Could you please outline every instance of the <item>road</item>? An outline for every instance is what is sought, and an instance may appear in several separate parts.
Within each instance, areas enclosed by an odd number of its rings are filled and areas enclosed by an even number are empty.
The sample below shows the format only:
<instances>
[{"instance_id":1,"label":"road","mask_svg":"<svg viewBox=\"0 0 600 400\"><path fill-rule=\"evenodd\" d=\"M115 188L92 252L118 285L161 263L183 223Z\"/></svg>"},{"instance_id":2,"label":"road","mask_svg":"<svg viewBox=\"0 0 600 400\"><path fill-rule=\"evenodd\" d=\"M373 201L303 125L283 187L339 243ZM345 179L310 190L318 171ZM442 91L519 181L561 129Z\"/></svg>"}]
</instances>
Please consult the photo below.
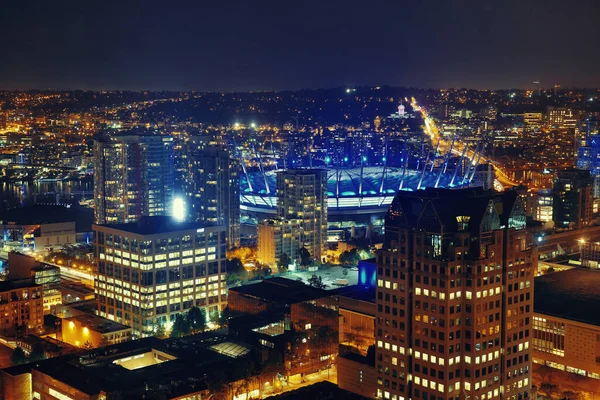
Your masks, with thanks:
<instances>
[{"instance_id":1,"label":"road","mask_svg":"<svg viewBox=\"0 0 600 400\"><path fill-rule=\"evenodd\" d=\"M430 117L426 109L416 103L415 98L412 98L411 105L415 111L420 112L425 124L425 132L430 138L433 144L439 142L438 154L447 153L452 145L452 141L444 138L440 133L432 117ZM503 187L510 186L518 186L518 183L510 179L506 173L498 163L491 159L482 155L475 154L475 150L467 147L467 150L464 157L470 159L474 163L478 161L480 163L490 163L493 167L496 173L496 179ZM452 153L460 156L465 147L469 145L456 140L452 149Z\"/></svg>"}]
</instances>

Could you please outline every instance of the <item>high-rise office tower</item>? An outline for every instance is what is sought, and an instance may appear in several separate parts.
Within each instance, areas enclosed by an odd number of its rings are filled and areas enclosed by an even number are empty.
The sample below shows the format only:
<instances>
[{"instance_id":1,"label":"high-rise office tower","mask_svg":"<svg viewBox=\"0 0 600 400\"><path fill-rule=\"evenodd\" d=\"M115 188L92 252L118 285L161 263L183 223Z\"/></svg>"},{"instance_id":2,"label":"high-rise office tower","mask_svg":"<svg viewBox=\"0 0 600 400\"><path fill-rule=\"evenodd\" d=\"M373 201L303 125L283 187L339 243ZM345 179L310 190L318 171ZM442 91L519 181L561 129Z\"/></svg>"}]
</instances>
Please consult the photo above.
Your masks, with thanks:
<instances>
[{"instance_id":1,"label":"high-rise office tower","mask_svg":"<svg viewBox=\"0 0 600 400\"><path fill-rule=\"evenodd\" d=\"M140 337L152 335L159 324L168 329L178 315L194 306L206 309L207 314L221 310L227 305L225 254L225 230L224 226L202 227L195 223L180 222L168 217L141 217L137 223L94 225L97 269L95 288L98 312L101 316L132 327L135 336Z\"/></svg>"},{"instance_id":2,"label":"high-rise office tower","mask_svg":"<svg viewBox=\"0 0 600 400\"><path fill-rule=\"evenodd\" d=\"M215 225L223 225L227 227L227 240L229 249L240 245L240 223L239 162L235 159L230 157L229 153L213 147L188 153L189 172L186 186L186 190L190 203L190 208L192 219L206 226Z\"/></svg>"},{"instance_id":3,"label":"high-rise office tower","mask_svg":"<svg viewBox=\"0 0 600 400\"><path fill-rule=\"evenodd\" d=\"M322 262L326 252L327 230L327 171L318 169L290 169L277 172L277 210L278 216L287 220L294 219L299 225L298 235L300 245L305 247L314 259ZM288 255L293 259L296 255Z\"/></svg>"},{"instance_id":4,"label":"high-rise office tower","mask_svg":"<svg viewBox=\"0 0 600 400\"><path fill-rule=\"evenodd\" d=\"M398 193L386 217L384 245L377 258L376 365L379 397L392 400L425 399L525 399L531 395L531 353L534 273L537 260L535 252L529 245L525 214L520 197L514 190L501 193L469 188L456 190L440 189Z\"/></svg>"},{"instance_id":5,"label":"high-rise office tower","mask_svg":"<svg viewBox=\"0 0 600 400\"><path fill-rule=\"evenodd\" d=\"M136 221L143 216L168 215L171 211L173 196L174 179L173 156L173 141L171 137L144 135L120 136L104 137L97 139L94 143L94 175L95 219L96 223L123 223Z\"/></svg>"}]
</instances>

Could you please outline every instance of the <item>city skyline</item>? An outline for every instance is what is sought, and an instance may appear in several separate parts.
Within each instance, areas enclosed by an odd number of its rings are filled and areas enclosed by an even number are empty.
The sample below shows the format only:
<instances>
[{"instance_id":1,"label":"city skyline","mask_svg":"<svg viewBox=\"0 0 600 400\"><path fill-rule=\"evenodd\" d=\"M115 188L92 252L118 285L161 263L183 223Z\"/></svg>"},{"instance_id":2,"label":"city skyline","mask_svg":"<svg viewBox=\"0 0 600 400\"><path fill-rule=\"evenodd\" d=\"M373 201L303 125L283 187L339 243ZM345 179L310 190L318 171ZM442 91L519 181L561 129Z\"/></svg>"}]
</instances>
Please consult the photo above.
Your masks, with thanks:
<instances>
[{"instance_id":1,"label":"city skyline","mask_svg":"<svg viewBox=\"0 0 600 400\"><path fill-rule=\"evenodd\" d=\"M334 2L293 5L268 1L255 4L236 2L214 5L187 4L167 7L158 2L106 4L11 4L0 18L8 37L0 70L0 87L7 89L104 89L228 91L276 90L365 85L388 85L433 88L463 87L492 89L501 88L535 88L533 81L540 81L542 87L549 88L558 83L565 87L600 87L600 79L593 68L600 57L589 50L598 46L600 38L594 34L594 24L600 8L591 1L582 1L567 9L558 1L505 2L500 6L469 1L420 3L391 5L386 2L374 2L367 8L358 3Z\"/></svg>"}]
</instances>

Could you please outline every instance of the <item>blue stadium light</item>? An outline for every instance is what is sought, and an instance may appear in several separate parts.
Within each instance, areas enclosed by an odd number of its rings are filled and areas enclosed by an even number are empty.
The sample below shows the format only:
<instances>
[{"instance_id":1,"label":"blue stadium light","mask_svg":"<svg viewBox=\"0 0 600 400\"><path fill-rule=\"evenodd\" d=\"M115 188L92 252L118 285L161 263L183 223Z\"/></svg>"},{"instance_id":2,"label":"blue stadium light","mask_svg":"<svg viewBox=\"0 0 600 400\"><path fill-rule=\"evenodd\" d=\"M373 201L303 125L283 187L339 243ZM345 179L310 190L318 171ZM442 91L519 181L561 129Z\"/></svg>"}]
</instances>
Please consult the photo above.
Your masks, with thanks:
<instances>
[{"instance_id":1,"label":"blue stadium light","mask_svg":"<svg viewBox=\"0 0 600 400\"><path fill-rule=\"evenodd\" d=\"M385 162L386 161L386 157L383 157L382 161Z\"/></svg>"},{"instance_id":2,"label":"blue stadium light","mask_svg":"<svg viewBox=\"0 0 600 400\"><path fill-rule=\"evenodd\" d=\"M363 161L366 162L367 161L367 157L365 156L363 156Z\"/></svg>"},{"instance_id":3,"label":"blue stadium light","mask_svg":"<svg viewBox=\"0 0 600 400\"><path fill-rule=\"evenodd\" d=\"M348 162L348 157L344 157L344 162Z\"/></svg>"},{"instance_id":4,"label":"blue stadium light","mask_svg":"<svg viewBox=\"0 0 600 400\"><path fill-rule=\"evenodd\" d=\"M331 159L328 155L325 159L325 163L328 164L331 162Z\"/></svg>"}]
</instances>

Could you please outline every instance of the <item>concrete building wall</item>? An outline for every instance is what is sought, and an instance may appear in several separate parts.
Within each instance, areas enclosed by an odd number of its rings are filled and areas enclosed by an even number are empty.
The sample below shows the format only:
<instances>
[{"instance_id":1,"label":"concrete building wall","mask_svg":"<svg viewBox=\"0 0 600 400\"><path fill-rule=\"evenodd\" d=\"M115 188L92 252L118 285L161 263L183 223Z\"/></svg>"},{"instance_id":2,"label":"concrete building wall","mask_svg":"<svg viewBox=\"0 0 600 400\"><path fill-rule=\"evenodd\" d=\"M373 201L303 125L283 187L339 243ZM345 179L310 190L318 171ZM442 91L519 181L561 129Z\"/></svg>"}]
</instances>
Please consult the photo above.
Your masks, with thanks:
<instances>
[{"instance_id":1,"label":"concrete building wall","mask_svg":"<svg viewBox=\"0 0 600 400\"><path fill-rule=\"evenodd\" d=\"M533 361L538 364L542 364L565 371L575 373L592 378L600 379L600 326L593 325L539 313L535 313L534 320Z\"/></svg>"},{"instance_id":2,"label":"concrete building wall","mask_svg":"<svg viewBox=\"0 0 600 400\"><path fill-rule=\"evenodd\" d=\"M3 400L13 400L32 399L32 376L30 373L26 373L18 375L10 375L3 371L0 374L2 385Z\"/></svg>"},{"instance_id":3,"label":"concrete building wall","mask_svg":"<svg viewBox=\"0 0 600 400\"><path fill-rule=\"evenodd\" d=\"M337 382L339 387L345 390L370 398L375 398L377 395L377 379L375 367L367 364L358 362L340 355L337 360Z\"/></svg>"}]
</instances>

